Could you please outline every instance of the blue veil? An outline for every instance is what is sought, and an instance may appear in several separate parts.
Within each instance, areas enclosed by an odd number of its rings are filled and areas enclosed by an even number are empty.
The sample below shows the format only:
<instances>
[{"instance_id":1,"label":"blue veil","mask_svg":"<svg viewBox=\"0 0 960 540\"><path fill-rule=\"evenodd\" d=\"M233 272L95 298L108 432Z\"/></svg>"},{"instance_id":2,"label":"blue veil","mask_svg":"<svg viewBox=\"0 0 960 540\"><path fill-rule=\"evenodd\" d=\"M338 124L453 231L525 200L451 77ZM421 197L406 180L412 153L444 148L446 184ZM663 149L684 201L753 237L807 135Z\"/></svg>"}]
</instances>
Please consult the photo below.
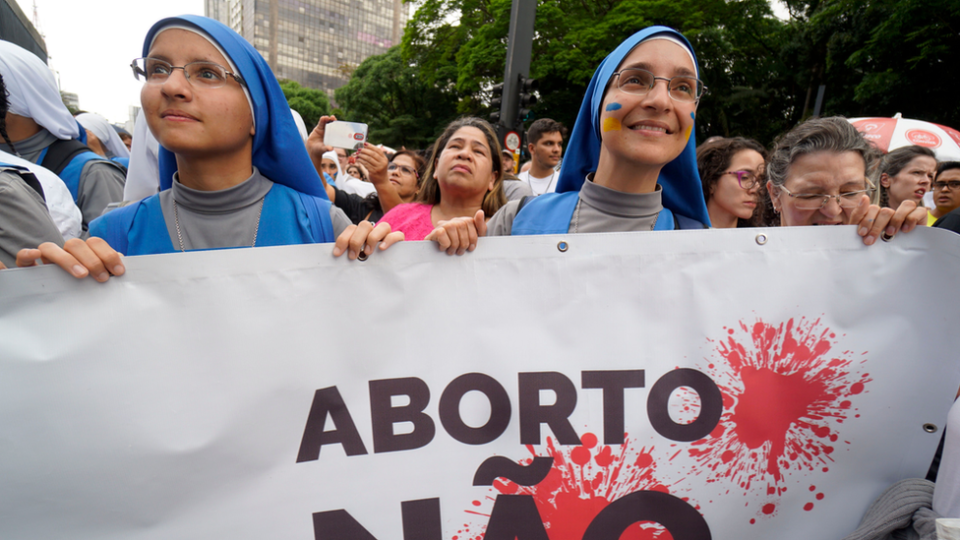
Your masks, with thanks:
<instances>
[{"instance_id":1,"label":"blue veil","mask_svg":"<svg viewBox=\"0 0 960 540\"><path fill-rule=\"evenodd\" d=\"M556 192L579 191L588 173L596 170L599 161L601 144L600 131L600 110L607 84L625 57L640 43L656 35L668 35L685 44L694 59L695 67L699 75L699 69L694 51L684 36L673 29L663 26L653 26L637 32L623 42L601 62L590 82L569 140ZM660 173L658 182L662 187L662 198L663 206L681 215L709 224L709 220L696 160L696 146L695 137L692 133L686 146L679 156L664 166Z\"/></svg>"},{"instance_id":2,"label":"blue veil","mask_svg":"<svg viewBox=\"0 0 960 540\"><path fill-rule=\"evenodd\" d=\"M160 20L147 33L143 48L143 57L148 55L150 46L159 31L171 25L194 27L215 41L230 59L245 82L252 105L255 127L252 161L262 174L271 180L300 192L328 199L318 174L309 157L280 86L267 63L252 45L231 29L218 21L197 15L184 15ZM173 173L177 171L176 156L161 145L159 151L160 190L171 188Z\"/></svg>"}]
</instances>

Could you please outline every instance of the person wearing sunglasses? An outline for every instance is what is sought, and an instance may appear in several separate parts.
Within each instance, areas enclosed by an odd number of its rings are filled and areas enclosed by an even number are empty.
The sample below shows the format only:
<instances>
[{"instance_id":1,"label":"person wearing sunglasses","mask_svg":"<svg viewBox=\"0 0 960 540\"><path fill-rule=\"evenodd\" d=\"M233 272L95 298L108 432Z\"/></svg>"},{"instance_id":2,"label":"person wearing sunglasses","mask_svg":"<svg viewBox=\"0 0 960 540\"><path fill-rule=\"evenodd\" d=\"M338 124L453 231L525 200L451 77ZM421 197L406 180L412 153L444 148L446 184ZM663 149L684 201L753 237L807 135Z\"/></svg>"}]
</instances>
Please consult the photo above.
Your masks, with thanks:
<instances>
[{"instance_id":1,"label":"person wearing sunglasses","mask_svg":"<svg viewBox=\"0 0 960 540\"><path fill-rule=\"evenodd\" d=\"M697 151L698 168L712 228L732 228L740 226L752 226L755 222L755 217L766 159L766 151L757 141L740 137L720 139L702 144Z\"/></svg>"},{"instance_id":2,"label":"person wearing sunglasses","mask_svg":"<svg viewBox=\"0 0 960 540\"><path fill-rule=\"evenodd\" d=\"M843 117L828 117L808 120L779 138L767 164L766 172L767 188L774 211L779 214L781 226L842 225L858 225L857 231L866 245L873 245L878 239L891 240L898 231L907 232L926 223L926 211L913 200L904 200L894 209L869 204L875 187L866 175L878 158L878 151Z\"/></svg>"},{"instance_id":3,"label":"person wearing sunglasses","mask_svg":"<svg viewBox=\"0 0 960 540\"><path fill-rule=\"evenodd\" d=\"M68 241L62 249L51 243L18 253L17 265L30 266L38 259L59 265L79 279L88 275L101 282L125 272L120 255L141 255L225 248L270 246L334 242L333 255L357 259L361 245L368 256L379 242L381 250L403 237L391 233L389 226L352 225L342 211L331 205L296 127L280 86L265 60L246 40L222 23L205 17L187 15L160 20L146 35L142 57L133 61L133 74L143 81L141 100L146 122L160 144L158 156L160 193L105 214L91 223L89 241Z\"/></svg>"},{"instance_id":4,"label":"person wearing sunglasses","mask_svg":"<svg viewBox=\"0 0 960 540\"><path fill-rule=\"evenodd\" d=\"M932 187L935 206L929 213L932 219L928 221L928 225L932 225L960 207L960 161L947 161L939 164Z\"/></svg>"}]
</instances>

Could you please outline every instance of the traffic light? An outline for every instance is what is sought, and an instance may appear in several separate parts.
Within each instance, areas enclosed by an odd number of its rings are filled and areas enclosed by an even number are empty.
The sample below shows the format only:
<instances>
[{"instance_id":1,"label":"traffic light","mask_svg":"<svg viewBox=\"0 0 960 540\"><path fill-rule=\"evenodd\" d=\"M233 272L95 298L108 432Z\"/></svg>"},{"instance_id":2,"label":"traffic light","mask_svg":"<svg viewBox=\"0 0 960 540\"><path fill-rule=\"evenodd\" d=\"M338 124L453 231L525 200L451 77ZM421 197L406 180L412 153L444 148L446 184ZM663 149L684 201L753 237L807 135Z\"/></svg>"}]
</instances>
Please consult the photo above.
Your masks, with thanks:
<instances>
[{"instance_id":1,"label":"traffic light","mask_svg":"<svg viewBox=\"0 0 960 540\"><path fill-rule=\"evenodd\" d=\"M519 75L518 96L519 96L517 113L516 124L522 124L529 116L531 112L530 107L537 103L537 98L533 93L538 87L538 82L534 79L525 78Z\"/></svg>"},{"instance_id":2,"label":"traffic light","mask_svg":"<svg viewBox=\"0 0 960 540\"><path fill-rule=\"evenodd\" d=\"M491 123L495 125L500 122L501 111L500 113L503 97L504 83L498 83L492 87L492 96L490 104L493 109L489 116Z\"/></svg>"}]
</instances>

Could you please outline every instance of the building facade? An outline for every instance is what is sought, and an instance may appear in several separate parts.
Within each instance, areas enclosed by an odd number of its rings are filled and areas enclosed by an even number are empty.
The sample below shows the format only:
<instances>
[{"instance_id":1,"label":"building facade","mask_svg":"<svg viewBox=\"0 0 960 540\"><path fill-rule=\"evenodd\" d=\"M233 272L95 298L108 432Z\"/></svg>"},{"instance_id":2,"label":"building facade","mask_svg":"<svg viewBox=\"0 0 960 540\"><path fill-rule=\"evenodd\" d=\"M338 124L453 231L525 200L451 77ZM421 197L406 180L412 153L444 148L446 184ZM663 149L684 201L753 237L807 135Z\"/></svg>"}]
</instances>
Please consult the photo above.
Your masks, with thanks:
<instances>
[{"instance_id":1,"label":"building facade","mask_svg":"<svg viewBox=\"0 0 960 540\"><path fill-rule=\"evenodd\" d=\"M46 63L48 59L45 42L43 38L20 8L16 0L0 0L0 39L11 42L33 53Z\"/></svg>"},{"instance_id":2,"label":"building facade","mask_svg":"<svg viewBox=\"0 0 960 540\"><path fill-rule=\"evenodd\" d=\"M384 53L392 46L399 43L408 17L409 7L400 0L205 0L205 14L225 23L247 39L267 60L278 79L290 79L306 87L325 90L332 98L335 89L345 85L354 69L367 57Z\"/></svg>"}]
</instances>

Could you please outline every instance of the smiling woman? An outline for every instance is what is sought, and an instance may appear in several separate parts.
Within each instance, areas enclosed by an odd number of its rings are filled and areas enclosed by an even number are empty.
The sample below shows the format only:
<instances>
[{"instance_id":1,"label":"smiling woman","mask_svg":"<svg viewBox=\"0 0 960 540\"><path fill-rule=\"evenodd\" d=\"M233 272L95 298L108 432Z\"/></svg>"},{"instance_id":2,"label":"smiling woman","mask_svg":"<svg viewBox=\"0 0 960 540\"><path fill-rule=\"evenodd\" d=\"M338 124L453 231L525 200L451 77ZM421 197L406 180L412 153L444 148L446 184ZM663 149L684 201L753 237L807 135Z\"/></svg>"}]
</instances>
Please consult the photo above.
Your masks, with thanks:
<instances>
[{"instance_id":1,"label":"smiling woman","mask_svg":"<svg viewBox=\"0 0 960 540\"><path fill-rule=\"evenodd\" d=\"M697 171L694 128L697 106L705 88L697 76L699 72L692 48L681 34L667 27L657 26L640 31L623 42L600 64L589 85L571 136L556 191L527 200L510 201L491 219L486 230L481 223L462 220L444 223L446 235L436 234L440 247L449 251L461 252L456 238L473 238L477 235L541 234L667 230L678 228L703 228L709 221Z\"/></svg>"}]
</instances>

